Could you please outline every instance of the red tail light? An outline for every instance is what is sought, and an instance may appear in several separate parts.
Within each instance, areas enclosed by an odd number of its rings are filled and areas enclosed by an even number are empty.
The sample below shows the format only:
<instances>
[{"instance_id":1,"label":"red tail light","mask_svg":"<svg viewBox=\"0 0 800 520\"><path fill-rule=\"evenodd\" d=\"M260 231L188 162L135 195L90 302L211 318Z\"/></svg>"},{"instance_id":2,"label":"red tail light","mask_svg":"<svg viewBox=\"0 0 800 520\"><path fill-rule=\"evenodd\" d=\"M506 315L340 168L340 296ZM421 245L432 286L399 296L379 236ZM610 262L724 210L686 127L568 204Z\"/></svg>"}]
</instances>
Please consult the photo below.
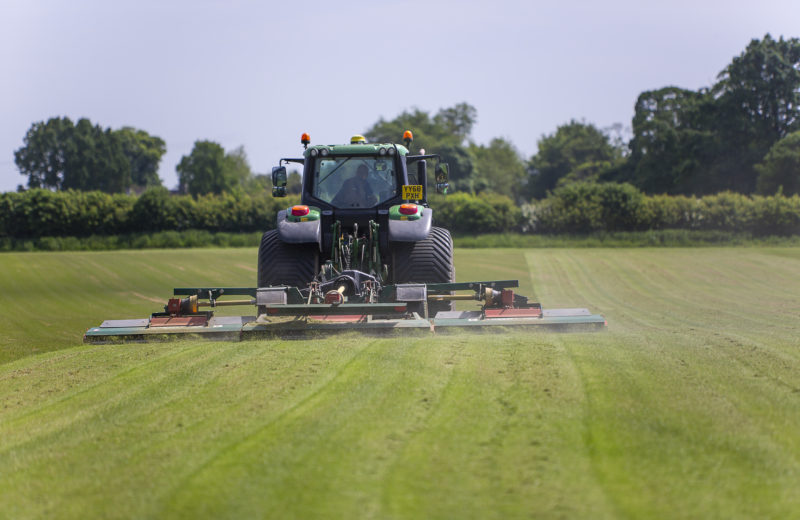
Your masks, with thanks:
<instances>
[{"instance_id":1,"label":"red tail light","mask_svg":"<svg viewBox=\"0 0 800 520\"><path fill-rule=\"evenodd\" d=\"M291 214L294 216L305 216L309 214L310 213L310 209L308 206L304 205L294 205L291 210Z\"/></svg>"},{"instance_id":2,"label":"red tail light","mask_svg":"<svg viewBox=\"0 0 800 520\"><path fill-rule=\"evenodd\" d=\"M404 215L415 215L418 211L418 206L415 204L402 204L399 209L399 212Z\"/></svg>"}]
</instances>

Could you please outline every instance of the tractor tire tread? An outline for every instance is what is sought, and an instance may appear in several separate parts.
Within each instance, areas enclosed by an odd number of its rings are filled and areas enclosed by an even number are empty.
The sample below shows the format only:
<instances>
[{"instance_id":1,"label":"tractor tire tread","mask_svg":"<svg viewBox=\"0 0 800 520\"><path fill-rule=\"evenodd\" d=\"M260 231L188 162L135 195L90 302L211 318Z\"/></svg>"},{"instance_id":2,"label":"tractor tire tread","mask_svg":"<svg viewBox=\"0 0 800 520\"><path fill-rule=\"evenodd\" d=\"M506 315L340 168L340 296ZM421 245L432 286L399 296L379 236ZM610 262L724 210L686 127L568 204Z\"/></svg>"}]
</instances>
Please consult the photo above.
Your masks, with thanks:
<instances>
[{"instance_id":1,"label":"tractor tire tread","mask_svg":"<svg viewBox=\"0 0 800 520\"><path fill-rule=\"evenodd\" d=\"M455 282L455 269L453 261L453 243L449 231L443 228L432 227L428 237L418 242L407 243L403 242L392 242L392 279L394 283L448 283ZM443 310L454 310L454 302L437 302L431 304L431 314Z\"/></svg>"},{"instance_id":2,"label":"tractor tire tread","mask_svg":"<svg viewBox=\"0 0 800 520\"><path fill-rule=\"evenodd\" d=\"M263 287L279 285L295 286L301 288L305 288L317 274L319 257L319 252L317 244L287 244L280 239L277 230L271 230L263 233L258 254L258 287Z\"/></svg>"}]
</instances>

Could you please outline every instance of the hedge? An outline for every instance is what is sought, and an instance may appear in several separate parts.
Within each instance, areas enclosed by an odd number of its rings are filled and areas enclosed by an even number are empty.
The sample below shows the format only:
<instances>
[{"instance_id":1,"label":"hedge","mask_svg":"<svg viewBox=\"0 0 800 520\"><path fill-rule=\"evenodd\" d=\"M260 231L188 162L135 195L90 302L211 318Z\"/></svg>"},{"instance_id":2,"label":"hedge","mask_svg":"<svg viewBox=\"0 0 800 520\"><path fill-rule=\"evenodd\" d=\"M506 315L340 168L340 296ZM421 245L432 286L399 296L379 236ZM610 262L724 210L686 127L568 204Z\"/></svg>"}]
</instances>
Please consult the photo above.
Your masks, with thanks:
<instances>
[{"instance_id":1,"label":"hedge","mask_svg":"<svg viewBox=\"0 0 800 520\"><path fill-rule=\"evenodd\" d=\"M31 238L46 236L67 236L84 237L92 235L112 235L166 231L203 230L213 232L255 232L274 228L276 211L298 202L296 195L279 200L265 193L251 195L242 193L202 196L195 199L190 196L173 196L164 188L151 188L139 197L128 195L111 195L100 192L63 191L59 192L37 189L16 193L12 192L0 194L0 237Z\"/></svg>"},{"instance_id":2,"label":"hedge","mask_svg":"<svg viewBox=\"0 0 800 520\"><path fill-rule=\"evenodd\" d=\"M748 196L727 192L700 198L662 195L648 196L629 184L595 183L579 182L558 188L544 200L520 207L507 197L491 193L477 195L457 193L445 197L434 196L430 199L436 225L448 228L456 235L494 234L519 232L543 234L580 234L658 230L691 230L748 233L754 236L800 235L800 196ZM0 194L0 238L28 240L44 237L78 237L151 234L159 232L196 230L214 233L254 233L274 228L276 211L299 202L297 195L277 200L266 192L255 194L239 193L193 197L171 195L163 188L153 188L139 196L106 194L101 192L30 190L25 192Z\"/></svg>"},{"instance_id":3,"label":"hedge","mask_svg":"<svg viewBox=\"0 0 800 520\"><path fill-rule=\"evenodd\" d=\"M657 230L669 229L744 232L757 236L781 235L785 236L800 234L800 196L787 197L783 195L749 197L738 193L726 192L700 198L662 195L646 196L629 184L581 182L558 188L545 199L530 208L530 227L532 231L546 234Z\"/></svg>"}]
</instances>

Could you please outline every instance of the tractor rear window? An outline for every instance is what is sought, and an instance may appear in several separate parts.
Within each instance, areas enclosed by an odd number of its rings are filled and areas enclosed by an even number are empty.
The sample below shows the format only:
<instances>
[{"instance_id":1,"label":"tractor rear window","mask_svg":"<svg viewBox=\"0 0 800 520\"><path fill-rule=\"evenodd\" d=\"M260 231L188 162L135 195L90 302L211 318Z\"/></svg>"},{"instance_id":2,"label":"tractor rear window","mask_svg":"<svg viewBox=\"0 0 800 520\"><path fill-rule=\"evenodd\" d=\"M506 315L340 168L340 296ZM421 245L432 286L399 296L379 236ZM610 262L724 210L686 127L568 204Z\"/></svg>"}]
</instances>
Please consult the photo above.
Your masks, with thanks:
<instances>
[{"instance_id":1,"label":"tractor rear window","mask_svg":"<svg viewBox=\"0 0 800 520\"><path fill-rule=\"evenodd\" d=\"M398 185L395 165L393 159L380 157L347 156L349 157L321 157L316 160L313 175L313 196L340 208L370 208L394 197L397 193Z\"/></svg>"}]
</instances>

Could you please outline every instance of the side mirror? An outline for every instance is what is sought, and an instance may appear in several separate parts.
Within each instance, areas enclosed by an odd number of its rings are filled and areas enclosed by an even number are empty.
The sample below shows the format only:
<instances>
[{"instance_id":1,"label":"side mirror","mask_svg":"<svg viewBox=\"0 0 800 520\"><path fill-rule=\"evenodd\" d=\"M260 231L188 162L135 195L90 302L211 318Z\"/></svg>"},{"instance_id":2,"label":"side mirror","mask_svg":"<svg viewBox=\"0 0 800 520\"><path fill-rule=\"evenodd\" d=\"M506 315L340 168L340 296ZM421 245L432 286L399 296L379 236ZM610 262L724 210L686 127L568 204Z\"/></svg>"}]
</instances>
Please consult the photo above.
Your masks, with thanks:
<instances>
[{"instance_id":1,"label":"side mirror","mask_svg":"<svg viewBox=\"0 0 800 520\"><path fill-rule=\"evenodd\" d=\"M446 194L449 186L448 177L449 179L449 165L446 163L442 163L440 162L437 166L435 172L436 189L437 193L442 194Z\"/></svg>"},{"instance_id":2,"label":"side mirror","mask_svg":"<svg viewBox=\"0 0 800 520\"><path fill-rule=\"evenodd\" d=\"M280 166L278 167L273 167L272 172L272 185L273 183L272 193L273 197L284 197L288 194L286 193L287 177L286 166Z\"/></svg>"}]
</instances>

